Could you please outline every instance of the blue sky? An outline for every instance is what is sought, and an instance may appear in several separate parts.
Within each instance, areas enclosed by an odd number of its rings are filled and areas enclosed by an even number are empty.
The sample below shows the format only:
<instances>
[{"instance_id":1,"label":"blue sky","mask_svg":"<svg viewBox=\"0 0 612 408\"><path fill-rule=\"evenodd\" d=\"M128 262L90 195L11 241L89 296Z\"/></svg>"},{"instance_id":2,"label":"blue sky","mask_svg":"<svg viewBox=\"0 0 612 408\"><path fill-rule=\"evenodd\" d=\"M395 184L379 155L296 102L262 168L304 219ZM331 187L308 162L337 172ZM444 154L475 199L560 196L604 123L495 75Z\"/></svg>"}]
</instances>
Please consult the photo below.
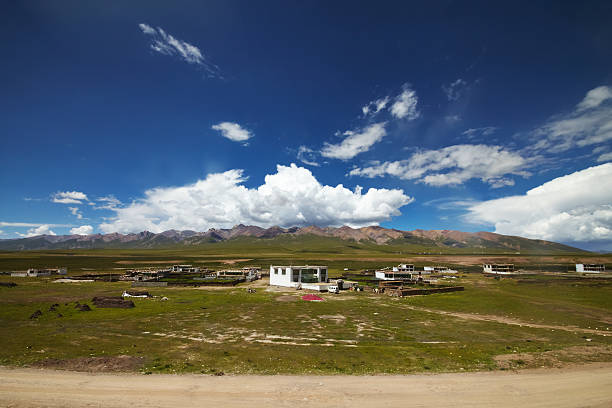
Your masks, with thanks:
<instances>
[{"instance_id":1,"label":"blue sky","mask_svg":"<svg viewBox=\"0 0 612 408\"><path fill-rule=\"evenodd\" d=\"M612 6L607 2L498 2L303 2L126 2L9 2L1 5L0 180L4 194L0 204L0 238L47 234L159 231L169 228L203 230L243 223L261 225L379 225L402 229L434 229L485 230L570 243L587 248L612 248L612 24Z\"/></svg>"}]
</instances>

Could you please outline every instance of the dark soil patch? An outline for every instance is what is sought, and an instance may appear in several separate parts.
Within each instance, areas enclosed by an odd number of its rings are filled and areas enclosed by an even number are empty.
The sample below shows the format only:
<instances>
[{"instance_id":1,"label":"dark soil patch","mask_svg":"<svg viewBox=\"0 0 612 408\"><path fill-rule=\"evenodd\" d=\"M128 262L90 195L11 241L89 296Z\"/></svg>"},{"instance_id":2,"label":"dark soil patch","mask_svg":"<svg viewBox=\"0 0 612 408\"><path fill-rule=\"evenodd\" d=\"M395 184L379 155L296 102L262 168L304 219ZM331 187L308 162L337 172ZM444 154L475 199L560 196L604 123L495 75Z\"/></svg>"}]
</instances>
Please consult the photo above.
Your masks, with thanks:
<instances>
[{"instance_id":1,"label":"dark soil patch","mask_svg":"<svg viewBox=\"0 0 612 408\"><path fill-rule=\"evenodd\" d=\"M46 359L33 364L34 367L54 369L78 371L91 372L107 372L130 371L136 371L144 365L144 358L140 357L124 355L110 357L85 357L70 359Z\"/></svg>"},{"instance_id":2,"label":"dark soil patch","mask_svg":"<svg viewBox=\"0 0 612 408\"><path fill-rule=\"evenodd\" d=\"M136 305L130 300L125 300L120 296L109 296L105 297L101 296L99 297L95 297L91 300L95 306L99 308L132 308Z\"/></svg>"},{"instance_id":3,"label":"dark soil patch","mask_svg":"<svg viewBox=\"0 0 612 408\"><path fill-rule=\"evenodd\" d=\"M13 282L0 282L0 287L13 287L17 286L17 284Z\"/></svg>"},{"instance_id":4,"label":"dark soil patch","mask_svg":"<svg viewBox=\"0 0 612 408\"><path fill-rule=\"evenodd\" d=\"M126 293L132 296L143 296L152 297L149 292L145 291L133 290L127 290Z\"/></svg>"},{"instance_id":5,"label":"dark soil patch","mask_svg":"<svg viewBox=\"0 0 612 408\"><path fill-rule=\"evenodd\" d=\"M91 309L88 304L84 304L80 305L80 304L75 307L75 308L80 311L91 311Z\"/></svg>"},{"instance_id":6,"label":"dark soil patch","mask_svg":"<svg viewBox=\"0 0 612 408\"><path fill-rule=\"evenodd\" d=\"M36 319L42 315L42 312L39 310L38 310L34 312L29 318L32 320Z\"/></svg>"}]
</instances>

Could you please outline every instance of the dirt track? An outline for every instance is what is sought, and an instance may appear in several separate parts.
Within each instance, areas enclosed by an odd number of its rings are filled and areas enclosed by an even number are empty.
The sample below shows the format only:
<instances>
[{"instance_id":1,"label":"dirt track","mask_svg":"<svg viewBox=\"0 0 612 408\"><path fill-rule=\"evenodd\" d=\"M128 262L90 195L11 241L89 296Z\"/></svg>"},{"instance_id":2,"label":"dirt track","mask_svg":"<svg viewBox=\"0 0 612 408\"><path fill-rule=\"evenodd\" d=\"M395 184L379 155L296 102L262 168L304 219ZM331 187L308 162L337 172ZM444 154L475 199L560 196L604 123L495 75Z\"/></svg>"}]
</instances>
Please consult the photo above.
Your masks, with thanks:
<instances>
[{"instance_id":1,"label":"dirt track","mask_svg":"<svg viewBox=\"0 0 612 408\"><path fill-rule=\"evenodd\" d=\"M297 407L422 407L426 406L491 407L612 407L612 364L597 363L578 367L559 369L525 370L517 373L507 372L399 376L229 376L224 377L153 375L99 375L49 370L0 368L0 406L7 407L167 407L215 406L224 407L264 406Z\"/></svg>"}]
</instances>

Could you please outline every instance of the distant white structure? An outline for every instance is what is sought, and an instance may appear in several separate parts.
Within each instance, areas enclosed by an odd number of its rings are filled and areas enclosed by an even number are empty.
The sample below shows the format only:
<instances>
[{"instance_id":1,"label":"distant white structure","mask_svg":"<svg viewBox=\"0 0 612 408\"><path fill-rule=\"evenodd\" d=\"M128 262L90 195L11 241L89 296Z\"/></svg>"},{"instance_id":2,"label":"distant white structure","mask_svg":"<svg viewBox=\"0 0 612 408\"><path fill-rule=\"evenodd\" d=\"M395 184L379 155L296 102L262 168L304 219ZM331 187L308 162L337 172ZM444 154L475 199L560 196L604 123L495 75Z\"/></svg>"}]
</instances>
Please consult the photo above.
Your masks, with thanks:
<instances>
[{"instance_id":1,"label":"distant white structure","mask_svg":"<svg viewBox=\"0 0 612 408\"><path fill-rule=\"evenodd\" d=\"M483 271L484 273L500 275L509 275L515 273L514 264L483 264Z\"/></svg>"},{"instance_id":2,"label":"distant white structure","mask_svg":"<svg viewBox=\"0 0 612 408\"><path fill-rule=\"evenodd\" d=\"M194 267L191 265L173 265L171 269L173 271L172 272L193 273L198 273L200 272L200 268L196 267Z\"/></svg>"},{"instance_id":3,"label":"distant white structure","mask_svg":"<svg viewBox=\"0 0 612 408\"><path fill-rule=\"evenodd\" d=\"M414 275L421 275L423 272L415 272L414 264L399 264L398 266L391 268L387 268L375 271L375 278L382 280L412 280Z\"/></svg>"},{"instance_id":4,"label":"distant white structure","mask_svg":"<svg viewBox=\"0 0 612 408\"><path fill-rule=\"evenodd\" d=\"M276 286L291 287L323 291L327 291L328 287L327 283L328 279L328 270L327 266L288 266L270 265L270 286Z\"/></svg>"},{"instance_id":5,"label":"distant white structure","mask_svg":"<svg viewBox=\"0 0 612 408\"><path fill-rule=\"evenodd\" d=\"M217 271L215 276L220 279L229 278L243 278L248 281L252 281L261 278L260 268L252 267L245 267L241 269L233 269Z\"/></svg>"},{"instance_id":6,"label":"distant white structure","mask_svg":"<svg viewBox=\"0 0 612 408\"><path fill-rule=\"evenodd\" d=\"M585 273L604 273L605 271L605 265L603 264L577 264L575 265L576 269L576 272Z\"/></svg>"},{"instance_id":7,"label":"distant white structure","mask_svg":"<svg viewBox=\"0 0 612 408\"><path fill-rule=\"evenodd\" d=\"M457 270L453 270L447 267L441 266L425 266L424 268L424 272L428 273L445 274L455 274L459 272Z\"/></svg>"},{"instance_id":8,"label":"distant white structure","mask_svg":"<svg viewBox=\"0 0 612 408\"><path fill-rule=\"evenodd\" d=\"M67 275L67 268L51 268L39 269L31 268L24 272L15 272L11 273L11 277L37 277L55 275Z\"/></svg>"}]
</instances>

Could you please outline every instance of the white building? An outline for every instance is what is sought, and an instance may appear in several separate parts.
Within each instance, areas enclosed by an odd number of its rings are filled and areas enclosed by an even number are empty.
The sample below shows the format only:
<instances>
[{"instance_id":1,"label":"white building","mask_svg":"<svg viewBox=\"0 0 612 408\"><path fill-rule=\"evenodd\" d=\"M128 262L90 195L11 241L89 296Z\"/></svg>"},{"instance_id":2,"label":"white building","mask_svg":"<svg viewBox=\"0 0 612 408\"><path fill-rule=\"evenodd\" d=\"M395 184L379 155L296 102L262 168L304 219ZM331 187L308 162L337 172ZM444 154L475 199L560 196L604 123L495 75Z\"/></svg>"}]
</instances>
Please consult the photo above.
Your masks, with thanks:
<instances>
[{"instance_id":1,"label":"white building","mask_svg":"<svg viewBox=\"0 0 612 408\"><path fill-rule=\"evenodd\" d=\"M249 281L255 280L261 278L260 268L252 267L245 267L241 269L231 269L218 271L215 276L220 279L235 278L233 279L239 278L243 278Z\"/></svg>"},{"instance_id":2,"label":"white building","mask_svg":"<svg viewBox=\"0 0 612 408\"><path fill-rule=\"evenodd\" d=\"M309 289L323 291L327 291L328 274L328 270L327 266L284 266L272 265L270 268L270 286L299 287L305 289Z\"/></svg>"},{"instance_id":3,"label":"white building","mask_svg":"<svg viewBox=\"0 0 612 408\"><path fill-rule=\"evenodd\" d=\"M424 272L426 273L447 274L455 274L459 271L453 270L447 267L441 266L424 266Z\"/></svg>"},{"instance_id":4,"label":"white building","mask_svg":"<svg viewBox=\"0 0 612 408\"><path fill-rule=\"evenodd\" d=\"M576 272L585 273L601 273L605 272L605 265L603 264L576 264Z\"/></svg>"},{"instance_id":5,"label":"white building","mask_svg":"<svg viewBox=\"0 0 612 408\"><path fill-rule=\"evenodd\" d=\"M194 267L191 265L173 265L171 269L173 271L172 272L193 273L198 273L200 272L200 268L196 267Z\"/></svg>"},{"instance_id":6,"label":"white building","mask_svg":"<svg viewBox=\"0 0 612 408\"><path fill-rule=\"evenodd\" d=\"M486 273L500 275L507 275L514 274L515 272L513 264L483 264L483 272Z\"/></svg>"},{"instance_id":7,"label":"white building","mask_svg":"<svg viewBox=\"0 0 612 408\"><path fill-rule=\"evenodd\" d=\"M396 267L390 268L386 268L379 270L375 270L375 278L383 280L409 280L413 279L413 275L420 275L421 273L417 272L415 273L414 265L410 264L401 264Z\"/></svg>"}]
</instances>

